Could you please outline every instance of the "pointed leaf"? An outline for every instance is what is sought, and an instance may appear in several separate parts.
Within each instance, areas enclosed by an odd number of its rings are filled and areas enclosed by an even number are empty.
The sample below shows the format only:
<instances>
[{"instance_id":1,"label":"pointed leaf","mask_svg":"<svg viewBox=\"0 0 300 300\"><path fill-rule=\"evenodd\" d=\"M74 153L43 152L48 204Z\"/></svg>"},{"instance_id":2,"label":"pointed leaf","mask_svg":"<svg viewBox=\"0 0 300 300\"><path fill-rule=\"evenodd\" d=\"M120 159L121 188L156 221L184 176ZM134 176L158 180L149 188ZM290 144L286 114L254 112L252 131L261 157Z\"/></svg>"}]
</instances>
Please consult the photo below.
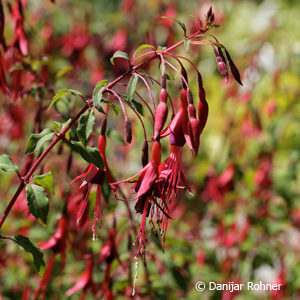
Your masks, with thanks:
<instances>
[{"instance_id":1,"label":"pointed leaf","mask_svg":"<svg viewBox=\"0 0 300 300\"><path fill-rule=\"evenodd\" d=\"M70 94L77 96L79 95L83 96L82 95L80 92L70 89L62 89L61 91L60 89L52 99L51 103L48 109L48 110L60 99L64 96Z\"/></svg>"},{"instance_id":2,"label":"pointed leaf","mask_svg":"<svg viewBox=\"0 0 300 300\"><path fill-rule=\"evenodd\" d=\"M127 60L128 61L129 61L129 57L127 53L120 51L116 51L110 59L111 64L114 65L114 59L117 58L122 58Z\"/></svg>"},{"instance_id":3,"label":"pointed leaf","mask_svg":"<svg viewBox=\"0 0 300 300\"><path fill-rule=\"evenodd\" d=\"M22 249L27 252L31 253L36 270L38 271L41 276L44 274L45 268L45 263L43 259L43 254L41 250L36 246L26 237L21 235L16 235L18 236L14 236L14 238L9 238L13 241Z\"/></svg>"},{"instance_id":4,"label":"pointed leaf","mask_svg":"<svg viewBox=\"0 0 300 300\"><path fill-rule=\"evenodd\" d=\"M50 128L45 128L41 133L37 134L32 134L29 139L26 148L25 153L27 154L32 153L38 151L41 147L45 145L46 142L52 140L55 134Z\"/></svg>"},{"instance_id":5,"label":"pointed leaf","mask_svg":"<svg viewBox=\"0 0 300 300\"><path fill-rule=\"evenodd\" d=\"M6 154L4 154L0 156L0 169L6 172L12 172L18 170L18 168L13 162L10 156Z\"/></svg>"},{"instance_id":6,"label":"pointed leaf","mask_svg":"<svg viewBox=\"0 0 300 300\"><path fill-rule=\"evenodd\" d=\"M144 45L139 46L135 52L133 57L136 58L137 53L146 48L150 48L154 50L155 50L155 47L151 45L147 44L142 44Z\"/></svg>"},{"instance_id":7,"label":"pointed leaf","mask_svg":"<svg viewBox=\"0 0 300 300\"><path fill-rule=\"evenodd\" d=\"M174 21L178 23L183 30L184 32L185 37L186 35L186 28L185 24L175 18L171 17L163 16L161 18L174 20Z\"/></svg>"},{"instance_id":8,"label":"pointed leaf","mask_svg":"<svg viewBox=\"0 0 300 300\"><path fill-rule=\"evenodd\" d=\"M31 213L42 225L46 227L48 210L49 210L49 201L46 192L43 187L33 184L27 184L26 186L27 204L29 209Z\"/></svg>"},{"instance_id":9,"label":"pointed leaf","mask_svg":"<svg viewBox=\"0 0 300 300\"><path fill-rule=\"evenodd\" d=\"M70 141L72 142L66 142L70 147L71 149L81 155L82 158L87 162L94 165L103 170L104 168L104 164L101 156L97 148L93 147L86 147L86 149L82 146L80 142Z\"/></svg>"},{"instance_id":10,"label":"pointed leaf","mask_svg":"<svg viewBox=\"0 0 300 300\"><path fill-rule=\"evenodd\" d=\"M101 103L102 99L102 95L104 90L108 83L108 81L106 80L101 80L103 81L98 82L95 87L93 91L93 97L92 95L93 103L94 107L100 112L104 114L105 113L100 103Z\"/></svg>"},{"instance_id":11,"label":"pointed leaf","mask_svg":"<svg viewBox=\"0 0 300 300\"><path fill-rule=\"evenodd\" d=\"M53 177L51 172L46 173L41 175L35 175L33 179L35 183L45 188L51 192L53 194L54 194L54 190Z\"/></svg>"},{"instance_id":12,"label":"pointed leaf","mask_svg":"<svg viewBox=\"0 0 300 300\"><path fill-rule=\"evenodd\" d=\"M85 147L88 139L93 130L95 123L95 116L93 110L88 110L82 115L81 116L79 120L79 124L77 129L77 133L80 140L84 146Z\"/></svg>"},{"instance_id":13,"label":"pointed leaf","mask_svg":"<svg viewBox=\"0 0 300 300\"><path fill-rule=\"evenodd\" d=\"M142 104L138 102L133 99L132 98L131 102L130 102L133 107L137 112L143 116L144 114L144 108Z\"/></svg>"},{"instance_id":14,"label":"pointed leaf","mask_svg":"<svg viewBox=\"0 0 300 300\"><path fill-rule=\"evenodd\" d=\"M135 74L133 74L129 81L126 92L127 96L127 100L130 101L131 101L136 88L137 83L138 79L138 76Z\"/></svg>"}]
</instances>

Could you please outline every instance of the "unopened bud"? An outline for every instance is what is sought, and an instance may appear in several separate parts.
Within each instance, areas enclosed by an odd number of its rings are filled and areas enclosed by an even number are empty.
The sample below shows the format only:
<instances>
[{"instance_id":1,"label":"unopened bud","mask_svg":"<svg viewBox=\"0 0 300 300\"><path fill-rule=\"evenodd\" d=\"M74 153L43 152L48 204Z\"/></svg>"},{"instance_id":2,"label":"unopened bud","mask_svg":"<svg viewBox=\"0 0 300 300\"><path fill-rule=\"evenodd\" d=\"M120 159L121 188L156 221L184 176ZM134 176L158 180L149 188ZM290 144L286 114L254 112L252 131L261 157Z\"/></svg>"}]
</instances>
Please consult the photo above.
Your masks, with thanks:
<instances>
[{"instance_id":1,"label":"unopened bud","mask_svg":"<svg viewBox=\"0 0 300 300\"><path fill-rule=\"evenodd\" d=\"M166 89L166 75L165 73L162 75L161 84L162 89Z\"/></svg>"},{"instance_id":2,"label":"unopened bud","mask_svg":"<svg viewBox=\"0 0 300 300\"><path fill-rule=\"evenodd\" d=\"M107 126L107 119L108 118L104 117L101 123L100 132L101 135L105 135Z\"/></svg>"},{"instance_id":3,"label":"unopened bud","mask_svg":"<svg viewBox=\"0 0 300 300\"><path fill-rule=\"evenodd\" d=\"M199 148L200 142L200 122L195 118L193 117L189 120L188 125L188 134L191 140L193 151L195 155L196 156L197 156Z\"/></svg>"},{"instance_id":4,"label":"unopened bud","mask_svg":"<svg viewBox=\"0 0 300 300\"><path fill-rule=\"evenodd\" d=\"M132 140L132 133L131 124L130 120L126 117L125 118L125 137L126 143L130 144Z\"/></svg>"},{"instance_id":5,"label":"unopened bud","mask_svg":"<svg viewBox=\"0 0 300 300\"><path fill-rule=\"evenodd\" d=\"M207 18L209 19L211 17L212 13L212 6L210 6L208 11L207 12Z\"/></svg>"},{"instance_id":6,"label":"unopened bud","mask_svg":"<svg viewBox=\"0 0 300 300\"><path fill-rule=\"evenodd\" d=\"M187 99L189 104L193 104L193 96L191 91L188 87L187 92Z\"/></svg>"},{"instance_id":7,"label":"unopened bud","mask_svg":"<svg viewBox=\"0 0 300 300\"><path fill-rule=\"evenodd\" d=\"M159 164L160 164L161 158L161 146L160 141L157 141L157 139L154 143L152 150L152 154L151 159L154 163Z\"/></svg>"},{"instance_id":8,"label":"unopened bud","mask_svg":"<svg viewBox=\"0 0 300 300\"><path fill-rule=\"evenodd\" d=\"M146 141L145 140L142 148L142 163L143 167L147 165L149 161L148 154L148 142Z\"/></svg>"},{"instance_id":9,"label":"unopened bud","mask_svg":"<svg viewBox=\"0 0 300 300\"><path fill-rule=\"evenodd\" d=\"M188 80L187 73L184 67L182 65L181 69L181 73L185 80L185 81L182 79L182 87L183 89L187 89L187 86L185 82L186 81L188 84Z\"/></svg>"},{"instance_id":10,"label":"unopened bud","mask_svg":"<svg viewBox=\"0 0 300 300\"><path fill-rule=\"evenodd\" d=\"M189 104L188 109L189 110L189 114L190 118L195 118L196 120L196 109L194 105L193 104Z\"/></svg>"},{"instance_id":11,"label":"unopened bud","mask_svg":"<svg viewBox=\"0 0 300 300\"><path fill-rule=\"evenodd\" d=\"M155 116L154 133L154 139L156 140L159 138L161 131L163 128L165 124L168 114L168 107L166 103L164 102L160 102L157 108Z\"/></svg>"}]
</instances>

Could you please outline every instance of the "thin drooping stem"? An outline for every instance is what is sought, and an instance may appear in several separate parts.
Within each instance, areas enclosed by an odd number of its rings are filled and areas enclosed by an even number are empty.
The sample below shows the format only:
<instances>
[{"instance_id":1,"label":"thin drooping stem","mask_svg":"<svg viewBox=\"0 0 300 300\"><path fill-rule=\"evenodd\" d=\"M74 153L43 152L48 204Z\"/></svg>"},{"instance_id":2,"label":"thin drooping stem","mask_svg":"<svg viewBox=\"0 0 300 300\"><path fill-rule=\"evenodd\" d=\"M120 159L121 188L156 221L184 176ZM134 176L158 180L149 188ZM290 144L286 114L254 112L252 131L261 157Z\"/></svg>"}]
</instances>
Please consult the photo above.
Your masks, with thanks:
<instances>
[{"instance_id":1,"label":"thin drooping stem","mask_svg":"<svg viewBox=\"0 0 300 300\"><path fill-rule=\"evenodd\" d=\"M3 224L15 203L18 197L21 193L24 188L29 181L32 175L37 168L48 154L58 142L62 140L67 132L76 122L80 117L84 113L93 106L92 100L88 100L87 103L77 114L66 127L62 129L60 133L56 134L54 138L41 155L37 159L26 174L22 178L19 186L17 190L13 196L5 210L0 219L0 231ZM146 60L132 67L127 71L108 84L103 91L103 94L107 93L114 86L128 75L135 72L144 65L149 62L158 57L158 53L153 50L153 55L148 57ZM163 55L171 51L184 44L184 40L183 40L162 51L159 52ZM199 30L195 32L195 33L185 39L192 39L203 31Z\"/></svg>"}]
</instances>

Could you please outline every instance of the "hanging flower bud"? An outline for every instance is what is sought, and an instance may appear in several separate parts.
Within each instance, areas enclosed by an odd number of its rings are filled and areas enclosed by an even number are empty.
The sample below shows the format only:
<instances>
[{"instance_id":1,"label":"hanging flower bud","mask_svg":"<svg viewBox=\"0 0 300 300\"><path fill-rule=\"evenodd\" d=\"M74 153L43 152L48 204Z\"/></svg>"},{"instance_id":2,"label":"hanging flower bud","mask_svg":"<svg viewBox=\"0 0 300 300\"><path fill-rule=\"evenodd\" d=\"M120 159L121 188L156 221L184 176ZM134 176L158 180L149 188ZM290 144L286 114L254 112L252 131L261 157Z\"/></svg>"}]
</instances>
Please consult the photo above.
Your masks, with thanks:
<instances>
[{"instance_id":1,"label":"hanging flower bud","mask_svg":"<svg viewBox=\"0 0 300 300\"><path fill-rule=\"evenodd\" d=\"M231 58L231 57L227 50L225 48L225 53L228 61L230 70L235 80L241 85L243 85L241 81L240 74L238 69Z\"/></svg>"},{"instance_id":2,"label":"hanging flower bud","mask_svg":"<svg viewBox=\"0 0 300 300\"><path fill-rule=\"evenodd\" d=\"M100 130L100 135L105 135L107 126L107 119L105 115L105 118L102 120Z\"/></svg>"},{"instance_id":3,"label":"hanging flower bud","mask_svg":"<svg viewBox=\"0 0 300 300\"><path fill-rule=\"evenodd\" d=\"M148 142L146 141L145 140L142 148L142 164L144 168L148 163L149 162L148 155Z\"/></svg>"},{"instance_id":4,"label":"hanging flower bud","mask_svg":"<svg viewBox=\"0 0 300 300\"><path fill-rule=\"evenodd\" d=\"M208 109L208 104L206 100L206 95L205 91L203 87L202 78L200 73L197 74L198 82L198 88L199 100L200 100L198 104L198 117L200 129L200 134L201 134L206 124L208 115L209 107Z\"/></svg>"},{"instance_id":5,"label":"hanging flower bud","mask_svg":"<svg viewBox=\"0 0 300 300\"><path fill-rule=\"evenodd\" d=\"M199 148L200 142L200 124L199 120L196 119L196 109L194 105L193 104L189 104L188 108L190 117L188 124L188 134L190 138L192 146L193 151L195 155L196 156L197 156Z\"/></svg>"},{"instance_id":6,"label":"hanging flower bud","mask_svg":"<svg viewBox=\"0 0 300 300\"><path fill-rule=\"evenodd\" d=\"M217 64L218 69L221 75L225 78L226 82L228 81L228 73L227 66L225 62L220 55L218 51L214 46L213 49L216 58Z\"/></svg>"},{"instance_id":7,"label":"hanging flower bud","mask_svg":"<svg viewBox=\"0 0 300 300\"><path fill-rule=\"evenodd\" d=\"M181 67L181 73L183 77L184 77L186 82L188 83L188 80L187 73L184 67L182 65ZM182 87L183 89L187 89L187 86L185 82L184 81L183 79L182 81Z\"/></svg>"},{"instance_id":8,"label":"hanging flower bud","mask_svg":"<svg viewBox=\"0 0 300 300\"><path fill-rule=\"evenodd\" d=\"M155 116L154 131L154 139L156 140L159 138L161 131L163 128L165 124L168 114L168 107L166 103L167 101L167 92L165 88L162 88L160 94L160 102L156 110Z\"/></svg>"},{"instance_id":9,"label":"hanging flower bud","mask_svg":"<svg viewBox=\"0 0 300 300\"><path fill-rule=\"evenodd\" d=\"M131 123L127 116L125 118L125 127L124 125L125 133L125 137L126 143L130 144L132 140L132 134Z\"/></svg>"}]
</instances>

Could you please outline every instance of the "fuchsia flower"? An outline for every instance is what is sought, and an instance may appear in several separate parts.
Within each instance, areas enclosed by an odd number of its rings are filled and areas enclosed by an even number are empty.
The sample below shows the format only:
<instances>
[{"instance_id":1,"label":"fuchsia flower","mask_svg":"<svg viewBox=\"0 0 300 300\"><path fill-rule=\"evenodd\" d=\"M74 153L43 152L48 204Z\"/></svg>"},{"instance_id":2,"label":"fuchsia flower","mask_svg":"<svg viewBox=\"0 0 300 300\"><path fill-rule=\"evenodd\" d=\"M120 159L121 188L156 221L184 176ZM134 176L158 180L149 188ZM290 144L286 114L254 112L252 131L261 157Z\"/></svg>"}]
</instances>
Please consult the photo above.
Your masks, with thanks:
<instances>
[{"instance_id":1,"label":"fuchsia flower","mask_svg":"<svg viewBox=\"0 0 300 300\"><path fill-rule=\"evenodd\" d=\"M94 265L92 255L88 255L87 258L87 262L85 271L83 272L78 280L73 287L68 290L67 289L66 296L70 296L74 294L80 290L83 290L83 292L80 299L84 300L88 290L89 288L95 296L97 292L97 288L92 278L93 268Z\"/></svg>"},{"instance_id":2,"label":"fuchsia flower","mask_svg":"<svg viewBox=\"0 0 300 300\"><path fill-rule=\"evenodd\" d=\"M103 183L105 178L107 179L108 183L112 183L114 181L113 179L107 163L105 151L106 147L106 138L105 134L106 126L106 118L104 118L101 127L101 134L98 140L98 149L103 160L105 168L105 172L92 164L89 165L85 172L74 179L72 183L77 180L86 176L85 180L80 184L79 190L85 187L87 188L84 200L81 206L78 216L77 222L80 223L85 212L86 212L88 205L87 207L89 197L93 184L96 184L97 188L95 204L94 211L94 223L92 231L93 231L93 239L97 238L96 237L96 230L97 222L100 228L101 216L101 192Z\"/></svg>"},{"instance_id":3,"label":"fuchsia flower","mask_svg":"<svg viewBox=\"0 0 300 300\"><path fill-rule=\"evenodd\" d=\"M42 243L40 246L41 250L51 249L53 252L50 257L47 267L44 274L34 295L35 299L40 294L40 298L44 300L46 291L52 272L55 260L56 254L61 253L61 270L63 270L65 266L66 258L66 244L68 232L69 222L69 218L67 213L66 206L64 211L60 218L58 222L58 227L54 234L50 238L48 241Z\"/></svg>"}]
</instances>

